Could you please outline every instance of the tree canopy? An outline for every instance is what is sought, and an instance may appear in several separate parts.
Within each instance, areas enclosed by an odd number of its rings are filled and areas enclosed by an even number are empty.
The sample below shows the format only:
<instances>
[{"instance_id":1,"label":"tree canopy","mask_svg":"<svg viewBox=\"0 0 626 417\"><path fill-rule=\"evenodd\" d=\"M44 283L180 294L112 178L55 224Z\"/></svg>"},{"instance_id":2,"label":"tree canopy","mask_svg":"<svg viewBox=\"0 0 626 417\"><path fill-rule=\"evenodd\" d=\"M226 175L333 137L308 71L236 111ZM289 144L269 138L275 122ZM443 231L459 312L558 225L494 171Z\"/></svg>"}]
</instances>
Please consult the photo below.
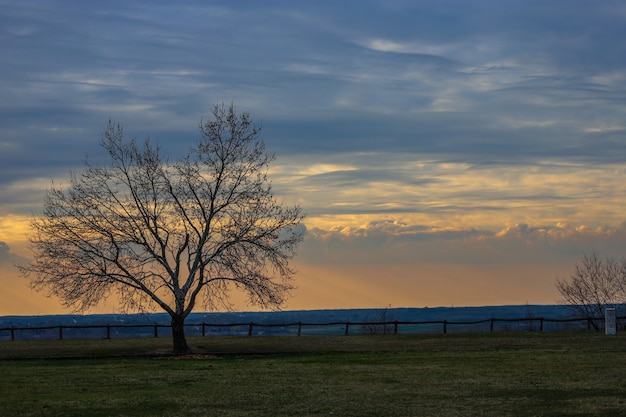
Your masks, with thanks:
<instances>
[{"instance_id":1,"label":"tree canopy","mask_svg":"<svg viewBox=\"0 0 626 417\"><path fill-rule=\"evenodd\" d=\"M184 335L184 320L199 303L205 308L229 307L229 289L236 288L246 291L250 303L276 309L284 302L293 286L294 271L289 264L303 235L301 207L283 205L273 194L267 171L275 156L269 153L248 113L238 113L233 105L214 105L209 118L199 121L200 140L183 157L171 163L162 153L162 148L148 139L140 143L135 139L126 139L121 125L109 120L100 142L110 158L109 165L95 165L85 158L83 171L70 173L68 186L62 187L53 184L46 197L42 215L32 219L32 263L20 267L22 272L30 276L32 286L60 298L65 305L75 311L86 311L114 293L125 310L140 311L157 306L172 317L174 351L183 352L189 350Z\"/></svg>"}]
</instances>

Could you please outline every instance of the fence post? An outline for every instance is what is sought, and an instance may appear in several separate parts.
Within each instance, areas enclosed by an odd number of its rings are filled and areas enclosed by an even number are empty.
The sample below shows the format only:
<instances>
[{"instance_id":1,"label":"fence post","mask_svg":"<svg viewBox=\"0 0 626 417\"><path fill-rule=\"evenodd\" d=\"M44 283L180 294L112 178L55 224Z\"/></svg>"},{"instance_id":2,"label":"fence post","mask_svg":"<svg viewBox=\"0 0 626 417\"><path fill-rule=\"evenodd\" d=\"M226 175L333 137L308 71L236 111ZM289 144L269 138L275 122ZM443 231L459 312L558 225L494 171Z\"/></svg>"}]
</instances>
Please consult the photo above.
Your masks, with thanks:
<instances>
[{"instance_id":1,"label":"fence post","mask_svg":"<svg viewBox=\"0 0 626 417\"><path fill-rule=\"evenodd\" d=\"M493 333L494 329L494 320L495 322L494 318L491 318L490 325L490 332Z\"/></svg>"},{"instance_id":2,"label":"fence post","mask_svg":"<svg viewBox=\"0 0 626 417\"><path fill-rule=\"evenodd\" d=\"M15 329L13 328L10 329L11 337L11 341L15 341Z\"/></svg>"},{"instance_id":3,"label":"fence post","mask_svg":"<svg viewBox=\"0 0 626 417\"><path fill-rule=\"evenodd\" d=\"M154 338L158 338L158 325L156 324L154 324Z\"/></svg>"},{"instance_id":4,"label":"fence post","mask_svg":"<svg viewBox=\"0 0 626 417\"><path fill-rule=\"evenodd\" d=\"M394 335L397 335L398 333L398 322L396 319L394 322Z\"/></svg>"},{"instance_id":5,"label":"fence post","mask_svg":"<svg viewBox=\"0 0 626 417\"><path fill-rule=\"evenodd\" d=\"M350 322L346 322L345 331L345 336L348 336L349 334L349 328Z\"/></svg>"},{"instance_id":6,"label":"fence post","mask_svg":"<svg viewBox=\"0 0 626 417\"><path fill-rule=\"evenodd\" d=\"M297 336L301 336L302 324L302 322L300 322L298 323Z\"/></svg>"},{"instance_id":7,"label":"fence post","mask_svg":"<svg viewBox=\"0 0 626 417\"><path fill-rule=\"evenodd\" d=\"M447 334L447 320L444 320L443 323L443 333L446 334Z\"/></svg>"},{"instance_id":8,"label":"fence post","mask_svg":"<svg viewBox=\"0 0 626 417\"><path fill-rule=\"evenodd\" d=\"M250 321L248 331L248 336L252 336L253 334L253 327L254 323Z\"/></svg>"},{"instance_id":9,"label":"fence post","mask_svg":"<svg viewBox=\"0 0 626 417\"><path fill-rule=\"evenodd\" d=\"M544 328L544 319L542 316L540 319L540 332L543 332Z\"/></svg>"},{"instance_id":10,"label":"fence post","mask_svg":"<svg viewBox=\"0 0 626 417\"><path fill-rule=\"evenodd\" d=\"M59 325L59 329L58 340L62 340L63 338L63 326L61 325Z\"/></svg>"},{"instance_id":11,"label":"fence post","mask_svg":"<svg viewBox=\"0 0 626 417\"><path fill-rule=\"evenodd\" d=\"M203 321L202 326L202 337L206 336L205 335L205 324Z\"/></svg>"},{"instance_id":12,"label":"fence post","mask_svg":"<svg viewBox=\"0 0 626 417\"><path fill-rule=\"evenodd\" d=\"M110 324L107 324L106 329L106 339L111 339L110 330Z\"/></svg>"}]
</instances>

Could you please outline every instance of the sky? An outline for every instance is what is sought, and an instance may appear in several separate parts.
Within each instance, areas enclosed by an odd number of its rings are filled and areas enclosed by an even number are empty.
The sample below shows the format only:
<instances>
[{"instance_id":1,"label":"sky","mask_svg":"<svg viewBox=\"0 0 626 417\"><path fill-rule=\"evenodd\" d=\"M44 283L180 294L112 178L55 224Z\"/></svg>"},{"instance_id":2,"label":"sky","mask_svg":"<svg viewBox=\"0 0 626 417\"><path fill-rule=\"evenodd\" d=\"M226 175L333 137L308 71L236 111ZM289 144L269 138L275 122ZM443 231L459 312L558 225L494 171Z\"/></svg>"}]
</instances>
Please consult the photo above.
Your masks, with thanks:
<instances>
[{"instance_id":1,"label":"sky","mask_svg":"<svg viewBox=\"0 0 626 417\"><path fill-rule=\"evenodd\" d=\"M561 301L554 282L568 277L585 253L622 258L626 243L626 2L609 0L341 1L62 1L0 0L0 315L53 314L66 312L58 301L31 290L27 278L20 277L13 264L29 260L29 219L41 212L45 191L80 168L85 154L96 160L104 155L98 143L109 117L123 124L127 136L155 138L174 160L198 139L198 123L216 103L231 103L262 126L262 138L277 157L270 172L274 190L287 204L299 204L306 214L306 235L294 260L296 289L284 308L297 309L552 304ZM117 307L108 301L93 312L115 312Z\"/></svg>"}]
</instances>

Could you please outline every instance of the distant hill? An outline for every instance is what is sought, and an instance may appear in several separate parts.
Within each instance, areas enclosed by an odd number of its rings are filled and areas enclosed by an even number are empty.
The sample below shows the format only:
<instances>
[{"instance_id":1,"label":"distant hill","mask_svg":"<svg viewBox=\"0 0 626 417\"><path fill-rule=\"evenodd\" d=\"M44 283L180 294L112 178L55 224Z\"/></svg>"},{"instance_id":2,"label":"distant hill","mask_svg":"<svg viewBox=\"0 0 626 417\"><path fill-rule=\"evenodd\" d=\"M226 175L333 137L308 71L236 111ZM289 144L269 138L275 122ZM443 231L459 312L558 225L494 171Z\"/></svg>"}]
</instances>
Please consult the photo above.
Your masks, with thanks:
<instances>
[{"instance_id":1,"label":"distant hill","mask_svg":"<svg viewBox=\"0 0 626 417\"><path fill-rule=\"evenodd\" d=\"M459 307L368 309L303 310L276 311L268 312L204 312L192 313L187 320L187 324L199 324L203 323L213 324L246 323L251 322L265 324L302 322L307 323L351 322L379 321L383 317L387 320L410 321L474 321L494 318L509 319L540 317L555 319L569 317L571 312L568 307L560 305L509 305L505 306ZM17 316L0 316L0 328L18 327L73 326L132 324L150 324L169 325L169 316L165 313L154 313L152 314L105 314L69 315Z\"/></svg>"},{"instance_id":2,"label":"distant hill","mask_svg":"<svg viewBox=\"0 0 626 417\"><path fill-rule=\"evenodd\" d=\"M271 312L204 312L192 313L187 320L187 336L232 335L333 335L378 334L395 332L395 324L381 325L371 323L398 322L398 333L419 333L439 334L444 332L535 331L555 331L585 329L589 327L586 320L571 322L562 320L573 317L571 308L561 305L508 305L504 306L411 308L314 310L294 310ZM16 340L77 339L96 338L169 337L171 333L169 316L165 313L148 314L119 314L8 316L0 317L0 341Z\"/></svg>"}]
</instances>

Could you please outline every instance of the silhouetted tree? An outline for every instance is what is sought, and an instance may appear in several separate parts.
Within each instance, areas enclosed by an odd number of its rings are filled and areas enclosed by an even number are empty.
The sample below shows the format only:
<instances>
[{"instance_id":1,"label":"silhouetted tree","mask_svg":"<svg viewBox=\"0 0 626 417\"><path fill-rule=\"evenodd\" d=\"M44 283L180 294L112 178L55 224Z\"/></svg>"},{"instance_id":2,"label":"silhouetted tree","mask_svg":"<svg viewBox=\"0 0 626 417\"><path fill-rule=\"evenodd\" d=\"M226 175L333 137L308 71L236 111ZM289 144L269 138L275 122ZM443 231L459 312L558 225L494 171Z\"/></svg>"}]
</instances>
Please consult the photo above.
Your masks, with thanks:
<instances>
[{"instance_id":1,"label":"silhouetted tree","mask_svg":"<svg viewBox=\"0 0 626 417\"><path fill-rule=\"evenodd\" d=\"M368 315L366 321L369 323L362 326L362 333L368 335L383 335L394 334L395 329L394 318L391 309L391 304L387 307L376 311L375 315Z\"/></svg>"},{"instance_id":2,"label":"silhouetted tree","mask_svg":"<svg viewBox=\"0 0 626 417\"><path fill-rule=\"evenodd\" d=\"M563 298L563 302L573 308L577 314L589 319L590 323L597 331L602 327L593 318L601 318L604 314L604 309L608 306L618 306L619 314L623 313L623 306L626 301L626 260L618 261L612 258L600 259L595 252L590 255L584 255L582 262L575 266L575 270L568 280L557 280L557 289Z\"/></svg>"},{"instance_id":3,"label":"silhouetted tree","mask_svg":"<svg viewBox=\"0 0 626 417\"><path fill-rule=\"evenodd\" d=\"M101 144L110 157L110 165L96 167L86 158L83 172L70 174L69 186L63 188L53 184L46 197L42 216L33 218L31 244L34 257L31 264L19 266L22 272L31 276L33 287L60 298L66 306L76 311L85 311L115 293L126 311L142 311L157 306L171 316L174 352L183 353L189 350L185 336L184 321L199 302L206 308L229 306L228 293L233 286L246 292L251 303L275 308L281 305L292 287L293 271L289 264L303 235L301 210L298 206L284 207L273 195L267 172L274 155L266 153L264 142L259 138L260 128L252 124L249 113L238 114L233 105L214 105L209 119L200 121L200 141L181 159L171 163L161 154L160 147L147 139L140 146L135 139L124 140L122 126L110 120L103 134Z\"/></svg>"}]
</instances>

